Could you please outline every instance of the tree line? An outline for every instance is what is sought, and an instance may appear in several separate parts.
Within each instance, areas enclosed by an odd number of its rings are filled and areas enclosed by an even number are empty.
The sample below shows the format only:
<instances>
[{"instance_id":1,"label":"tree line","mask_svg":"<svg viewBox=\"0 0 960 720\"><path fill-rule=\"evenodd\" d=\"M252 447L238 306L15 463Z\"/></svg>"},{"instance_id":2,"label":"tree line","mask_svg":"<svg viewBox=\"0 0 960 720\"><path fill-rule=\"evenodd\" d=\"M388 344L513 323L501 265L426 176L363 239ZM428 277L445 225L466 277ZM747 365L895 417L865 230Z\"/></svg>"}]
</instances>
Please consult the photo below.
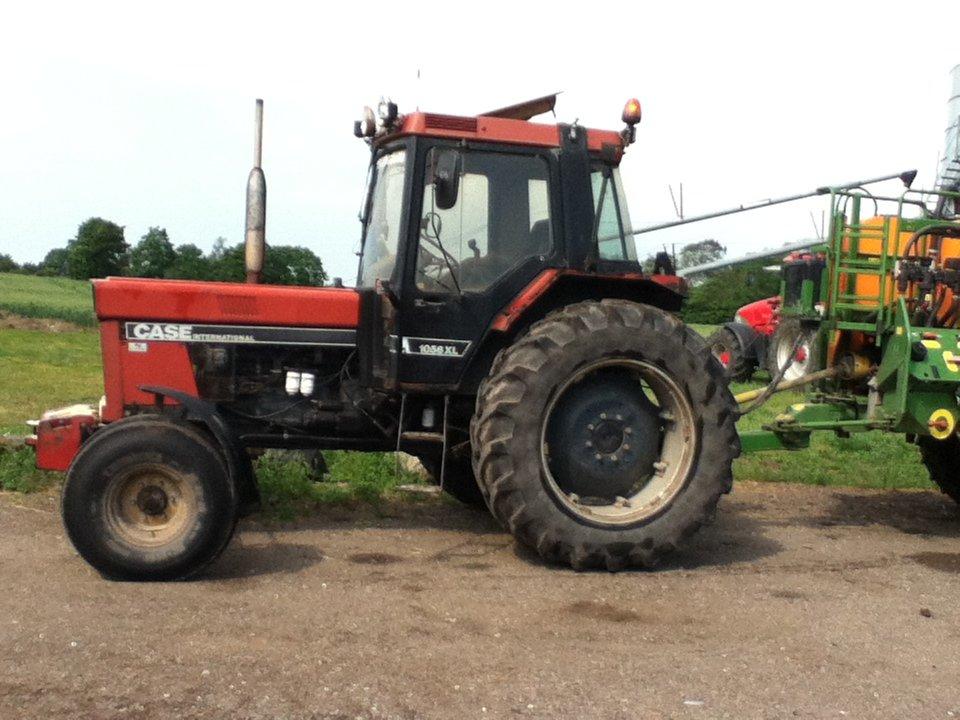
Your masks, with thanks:
<instances>
[{"instance_id":1,"label":"tree line","mask_svg":"<svg viewBox=\"0 0 960 720\"><path fill-rule=\"evenodd\" d=\"M696 277L683 308L683 317L686 322L705 324L717 324L730 321L739 308L749 303L778 294L780 289L780 275L765 268L776 263L771 260L757 260L716 270ZM726 254L726 248L712 238L687 244L672 258L678 270L686 269L722 259ZM648 273L654 265L654 256L650 255L642 264Z\"/></svg>"},{"instance_id":2,"label":"tree line","mask_svg":"<svg viewBox=\"0 0 960 720\"><path fill-rule=\"evenodd\" d=\"M16 264L9 255L0 255L0 271L84 279L114 275L156 278L243 281L245 276L243 243L231 245L219 237L210 252L205 253L193 243L174 246L163 228L151 227L132 248L125 242L123 227L101 218L91 218L79 226L77 234L65 247L51 250L40 264ZM764 269L765 261L754 262L719 270L700 280L692 289L683 313L688 322L712 324L730 320L738 308L750 302L777 294L779 290L779 275ZM272 284L303 285L322 285L327 278L321 260L309 249L295 246L273 245L266 254L263 281ZM673 259L679 270L723 258L727 249L711 239L686 244ZM652 271L655 259L652 254L643 261L644 271Z\"/></svg>"},{"instance_id":3,"label":"tree line","mask_svg":"<svg viewBox=\"0 0 960 720\"><path fill-rule=\"evenodd\" d=\"M133 247L126 242L123 226L95 216L80 224L76 235L64 247L51 250L39 264L28 263L18 264L8 255L0 255L0 272L69 277L82 280L113 275L153 278L241 281L245 278L244 243L231 245L223 238L218 238L209 254L192 244L174 246L164 228L152 226ZM266 254L262 280L266 283L292 285L322 285L327 277L321 261L311 250L299 246L271 245Z\"/></svg>"}]
</instances>

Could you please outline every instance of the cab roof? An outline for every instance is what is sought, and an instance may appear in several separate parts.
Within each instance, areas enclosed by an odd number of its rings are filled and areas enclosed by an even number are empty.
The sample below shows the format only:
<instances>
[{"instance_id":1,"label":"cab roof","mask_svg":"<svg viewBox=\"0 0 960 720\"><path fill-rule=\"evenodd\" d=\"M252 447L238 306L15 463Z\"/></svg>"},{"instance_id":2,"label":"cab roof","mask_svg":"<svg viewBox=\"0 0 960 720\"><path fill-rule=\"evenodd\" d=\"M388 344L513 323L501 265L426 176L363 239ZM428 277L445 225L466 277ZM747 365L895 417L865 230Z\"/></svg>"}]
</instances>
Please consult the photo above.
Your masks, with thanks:
<instances>
[{"instance_id":1,"label":"cab roof","mask_svg":"<svg viewBox=\"0 0 960 720\"><path fill-rule=\"evenodd\" d=\"M403 116L392 131L376 138L377 145L404 136L420 136L492 142L541 147L561 147L561 129L568 125L536 123L525 120L482 115L474 116L458 116L417 111ZM619 132L586 128L588 151L600 152L609 147L619 159L624 149L624 141Z\"/></svg>"}]
</instances>

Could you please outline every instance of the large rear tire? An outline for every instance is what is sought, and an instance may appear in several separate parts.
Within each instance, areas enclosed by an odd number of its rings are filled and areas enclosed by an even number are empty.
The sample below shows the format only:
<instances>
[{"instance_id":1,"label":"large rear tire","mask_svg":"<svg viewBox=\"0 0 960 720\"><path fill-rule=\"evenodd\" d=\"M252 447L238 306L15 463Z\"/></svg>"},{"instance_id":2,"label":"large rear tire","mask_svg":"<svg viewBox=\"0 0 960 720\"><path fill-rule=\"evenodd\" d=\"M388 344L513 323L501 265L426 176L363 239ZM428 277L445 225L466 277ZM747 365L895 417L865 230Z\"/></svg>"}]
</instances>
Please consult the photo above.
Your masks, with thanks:
<instances>
[{"instance_id":1,"label":"large rear tire","mask_svg":"<svg viewBox=\"0 0 960 720\"><path fill-rule=\"evenodd\" d=\"M941 491L960 505L960 438L955 434L944 440L938 440L931 437L921 437L918 443L923 463L927 467L931 480L937 484Z\"/></svg>"},{"instance_id":2,"label":"large rear tire","mask_svg":"<svg viewBox=\"0 0 960 720\"><path fill-rule=\"evenodd\" d=\"M166 580L181 579L196 574L212 562L228 544L236 524L238 496L220 451L203 432L186 422L157 417L133 417L110 424L86 442L69 469L62 497L62 515L69 538L83 558L107 577L125 580Z\"/></svg>"},{"instance_id":3,"label":"large rear tire","mask_svg":"<svg viewBox=\"0 0 960 720\"><path fill-rule=\"evenodd\" d=\"M673 316L656 308L620 300L584 301L558 311L536 323L512 345L500 352L480 389L471 429L475 473L492 512L518 539L549 561L581 568L600 567L615 571L630 566L651 567L713 516L720 496L732 488L731 465L740 447L735 427L736 407L721 370L703 339Z\"/></svg>"},{"instance_id":4,"label":"large rear tire","mask_svg":"<svg viewBox=\"0 0 960 720\"><path fill-rule=\"evenodd\" d=\"M726 327L721 327L707 339L707 343L713 355L723 368L726 375L730 380L737 382L746 382L752 377L758 365L753 357L747 357L739 340L732 330Z\"/></svg>"}]
</instances>

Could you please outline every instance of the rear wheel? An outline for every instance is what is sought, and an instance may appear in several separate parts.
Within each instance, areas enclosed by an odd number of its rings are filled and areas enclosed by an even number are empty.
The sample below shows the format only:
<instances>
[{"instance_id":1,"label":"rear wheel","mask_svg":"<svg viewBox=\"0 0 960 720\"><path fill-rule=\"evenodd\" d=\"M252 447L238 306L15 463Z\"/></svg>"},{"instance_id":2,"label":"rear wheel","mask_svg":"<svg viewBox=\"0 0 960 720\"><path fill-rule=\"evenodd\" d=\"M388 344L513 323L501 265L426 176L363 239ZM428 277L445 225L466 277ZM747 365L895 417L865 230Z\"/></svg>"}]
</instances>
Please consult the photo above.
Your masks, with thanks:
<instances>
[{"instance_id":1,"label":"rear wheel","mask_svg":"<svg viewBox=\"0 0 960 720\"><path fill-rule=\"evenodd\" d=\"M202 570L219 555L231 538L237 517L237 494L219 450L207 436L188 423L159 418L122 419L97 432L83 447L69 470L63 492L62 513L68 535L81 556L107 577L129 580L165 580L185 578Z\"/></svg>"},{"instance_id":2,"label":"rear wheel","mask_svg":"<svg viewBox=\"0 0 960 720\"><path fill-rule=\"evenodd\" d=\"M601 567L614 570L629 566L652 566L712 516L720 496L732 487L731 463L739 452L735 407L724 377L703 340L676 318L656 308L618 300L582 302L552 314L499 354L479 393L471 431L477 477L494 515L522 542L535 549L544 559L580 568Z\"/></svg>"},{"instance_id":3,"label":"rear wheel","mask_svg":"<svg viewBox=\"0 0 960 720\"><path fill-rule=\"evenodd\" d=\"M816 330L804 329L797 318L782 318L770 341L768 353L768 370L773 378L789 361L789 365L783 375L783 380L793 380L815 371L818 352L818 334ZM795 346L798 336L800 340L799 344Z\"/></svg>"},{"instance_id":4,"label":"rear wheel","mask_svg":"<svg viewBox=\"0 0 960 720\"><path fill-rule=\"evenodd\" d=\"M736 335L729 328L721 327L710 336L707 341L713 355L723 368L727 377L736 382L746 382L751 378L757 366L756 362L753 357L747 357Z\"/></svg>"},{"instance_id":5,"label":"rear wheel","mask_svg":"<svg viewBox=\"0 0 960 720\"><path fill-rule=\"evenodd\" d=\"M956 502L960 504L960 439L955 434L944 440L938 440L931 437L921 437L918 442L922 460L927 468L931 478L938 486L942 492Z\"/></svg>"}]
</instances>

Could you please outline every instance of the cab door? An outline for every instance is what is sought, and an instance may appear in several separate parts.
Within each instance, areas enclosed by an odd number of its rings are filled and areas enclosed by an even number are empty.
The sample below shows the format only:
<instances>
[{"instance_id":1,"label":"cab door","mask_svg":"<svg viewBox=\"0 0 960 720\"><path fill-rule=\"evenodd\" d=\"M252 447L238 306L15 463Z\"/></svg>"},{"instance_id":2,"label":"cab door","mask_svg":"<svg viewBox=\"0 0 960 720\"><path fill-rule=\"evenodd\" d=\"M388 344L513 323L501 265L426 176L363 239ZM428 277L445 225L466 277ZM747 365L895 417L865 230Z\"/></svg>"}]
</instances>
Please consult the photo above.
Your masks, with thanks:
<instances>
[{"instance_id":1,"label":"cab door","mask_svg":"<svg viewBox=\"0 0 960 720\"><path fill-rule=\"evenodd\" d=\"M414 207L420 211L412 216L411 234L416 236L407 256L399 322L399 381L447 386L455 385L477 344L497 313L557 257L557 211L551 190L556 184L556 159L549 151L503 148L467 148L438 144L426 149L414 180Z\"/></svg>"}]
</instances>

